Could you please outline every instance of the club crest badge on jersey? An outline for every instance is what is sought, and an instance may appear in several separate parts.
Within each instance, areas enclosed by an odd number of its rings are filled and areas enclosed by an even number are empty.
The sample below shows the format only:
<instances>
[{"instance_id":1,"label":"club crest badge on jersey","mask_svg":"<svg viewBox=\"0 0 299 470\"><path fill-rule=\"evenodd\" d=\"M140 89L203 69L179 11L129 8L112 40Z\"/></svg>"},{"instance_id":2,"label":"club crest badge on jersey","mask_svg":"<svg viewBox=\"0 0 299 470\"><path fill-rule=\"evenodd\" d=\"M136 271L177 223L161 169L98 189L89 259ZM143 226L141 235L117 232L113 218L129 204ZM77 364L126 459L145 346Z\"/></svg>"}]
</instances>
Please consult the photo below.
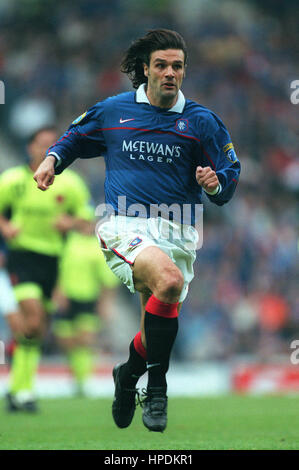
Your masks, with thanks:
<instances>
[{"instance_id":1,"label":"club crest badge on jersey","mask_svg":"<svg viewBox=\"0 0 299 470\"><path fill-rule=\"evenodd\" d=\"M87 112L87 111L75 119L72 123L74 125L75 125L82 121L82 119L86 116Z\"/></svg>"},{"instance_id":2,"label":"club crest badge on jersey","mask_svg":"<svg viewBox=\"0 0 299 470\"><path fill-rule=\"evenodd\" d=\"M223 148L223 150L227 159L232 163L236 163L238 159L232 143L227 143Z\"/></svg>"},{"instance_id":3,"label":"club crest badge on jersey","mask_svg":"<svg viewBox=\"0 0 299 470\"><path fill-rule=\"evenodd\" d=\"M177 132L183 132L181 133L187 132L189 125L189 124L187 119L180 119L176 121L175 130L179 131Z\"/></svg>"},{"instance_id":4,"label":"club crest badge on jersey","mask_svg":"<svg viewBox=\"0 0 299 470\"><path fill-rule=\"evenodd\" d=\"M136 237L134 240L133 239L129 245L131 247L135 247L141 243L142 241L143 240L139 237Z\"/></svg>"},{"instance_id":5,"label":"club crest badge on jersey","mask_svg":"<svg viewBox=\"0 0 299 470\"><path fill-rule=\"evenodd\" d=\"M65 199L66 198L62 195L57 195L56 197L56 201L59 203L63 203Z\"/></svg>"}]
</instances>

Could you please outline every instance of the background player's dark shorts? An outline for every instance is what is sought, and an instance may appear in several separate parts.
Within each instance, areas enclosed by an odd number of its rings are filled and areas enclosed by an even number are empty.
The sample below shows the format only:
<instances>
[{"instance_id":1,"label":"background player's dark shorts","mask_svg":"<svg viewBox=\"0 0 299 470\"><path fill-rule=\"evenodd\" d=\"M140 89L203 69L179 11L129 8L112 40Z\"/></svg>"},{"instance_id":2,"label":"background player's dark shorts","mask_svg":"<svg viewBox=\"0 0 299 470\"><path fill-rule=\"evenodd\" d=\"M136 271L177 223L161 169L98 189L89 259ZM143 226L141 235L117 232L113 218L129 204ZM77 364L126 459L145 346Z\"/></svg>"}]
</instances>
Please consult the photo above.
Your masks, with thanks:
<instances>
[{"instance_id":1,"label":"background player's dark shorts","mask_svg":"<svg viewBox=\"0 0 299 470\"><path fill-rule=\"evenodd\" d=\"M10 276L12 284L15 286L24 283L34 283L40 286L45 297L50 298L53 290L55 286L58 273L58 257L50 256L28 251L23 251L13 250L8 253L6 266Z\"/></svg>"},{"instance_id":2,"label":"background player's dark shorts","mask_svg":"<svg viewBox=\"0 0 299 470\"><path fill-rule=\"evenodd\" d=\"M96 314L96 307L97 301L83 302L76 301L74 300L68 299L69 301L69 305L67 310L62 312L60 312L54 316L55 320L73 320L79 315L88 313L89 314Z\"/></svg>"}]
</instances>

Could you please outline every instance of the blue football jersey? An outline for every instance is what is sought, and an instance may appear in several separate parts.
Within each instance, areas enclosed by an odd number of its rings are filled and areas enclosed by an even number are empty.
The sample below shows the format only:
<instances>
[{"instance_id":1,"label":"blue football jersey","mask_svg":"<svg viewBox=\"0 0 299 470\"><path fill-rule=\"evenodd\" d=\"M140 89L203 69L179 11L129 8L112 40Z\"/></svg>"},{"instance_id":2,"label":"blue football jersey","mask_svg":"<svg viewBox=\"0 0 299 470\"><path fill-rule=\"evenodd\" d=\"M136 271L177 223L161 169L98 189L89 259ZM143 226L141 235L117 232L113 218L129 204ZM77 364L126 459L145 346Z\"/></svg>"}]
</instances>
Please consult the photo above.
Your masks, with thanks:
<instances>
[{"instance_id":1,"label":"blue football jersey","mask_svg":"<svg viewBox=\"0 0 299 470\"><path fill-rule=\"evenodd\" d=\"M165 204L170 207L173 203L181 208L187 204L192 208L190 224L194 224L194 206L202 202L202 190L195 177L197 166L209 166L215 170L221 185L220 190L216 195L207 195L212 202L221 205L229 201L235 190L240 172L240 163L237 157L229 134L223 123L213 112L191 100L187 100L180 90L175 106L168 110L151 105L147 97L144 84L135 92L122 93L98 103L76 119L62 137L48 150L48 154L56 155L58 162L54 173L59 174L77 158L85 158L104 157L106 165L105 192L106 204L110 205L117 214L151 216L150 207ZM146 214L130 212L138 204L146 208Z\"/></svg>"}]
</instances>

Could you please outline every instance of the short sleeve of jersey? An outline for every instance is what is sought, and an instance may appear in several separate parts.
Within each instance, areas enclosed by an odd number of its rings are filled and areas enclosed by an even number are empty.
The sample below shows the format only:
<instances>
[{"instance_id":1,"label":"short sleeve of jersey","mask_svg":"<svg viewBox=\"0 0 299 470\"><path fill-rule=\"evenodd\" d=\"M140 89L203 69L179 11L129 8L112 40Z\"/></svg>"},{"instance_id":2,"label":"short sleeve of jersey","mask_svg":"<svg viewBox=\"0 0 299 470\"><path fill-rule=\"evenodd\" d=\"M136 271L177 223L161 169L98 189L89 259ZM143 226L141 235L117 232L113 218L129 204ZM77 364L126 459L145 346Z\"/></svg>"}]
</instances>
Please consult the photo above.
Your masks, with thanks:
<instances>
[{"instance_id":1,"label":"short sleeve of jersey","mask_svg":"<svg viewBox=\"0 0 299 470\"><path fill-rule=\"evenodd\" d=\"M118 286L120 283L120 281L109 268L101 251L100 250L100 254L98 264L98 272L100 280L102 287L110 288L114 288Z\"/></svg>"},{"instance_id":2,"label":"short sleeve of jersey","mask_svg":"<svg viewBox=\"0 0 299 470\"><path fill-rule=\"evenodd\" d=\"M232 196L235 190L239 178L241 166L237 156L230 136L226 128L220 119L214 115L212 115L208 123L202 149L203 153L202 157L205 162L206 166L210 166L214 170L215 170L221 185L221 190L219 194L212 196L207 194L209 199L219 205L221 205L228 201Z\"/></svg>"},{"instance_id":3,"label":"short sleeve of jersey","mask_svg":"<svg viewBox=\"0 0 299 470\"><path fill-rule=\"evenodd\" d=\"M92 158L104 155L106 151L106 146L103 135L104 105L103 103L98 103L73 121L69 128L54 145L48 149L47 155L51 154L57 157L58 163L56 166L55 173L59 174L77 158Z\"/></svg>"}]
</instances>

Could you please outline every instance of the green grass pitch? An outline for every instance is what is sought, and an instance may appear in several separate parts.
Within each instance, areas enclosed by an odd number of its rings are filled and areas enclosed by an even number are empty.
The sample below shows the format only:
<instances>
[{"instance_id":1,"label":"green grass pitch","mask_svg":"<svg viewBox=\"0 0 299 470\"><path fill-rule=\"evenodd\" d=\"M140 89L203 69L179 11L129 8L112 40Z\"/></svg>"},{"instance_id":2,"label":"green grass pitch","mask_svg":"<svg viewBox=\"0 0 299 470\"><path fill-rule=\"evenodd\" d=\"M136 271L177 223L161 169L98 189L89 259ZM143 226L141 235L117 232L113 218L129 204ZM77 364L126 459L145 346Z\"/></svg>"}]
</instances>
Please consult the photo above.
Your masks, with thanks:
<instances>
[{"instance_id":1,"label":"green grass pitch","mask_svg":"<svg viewBox=\"0 0 299 470\"><path fill-rule=\"evenodd\" d=\"M150 449L199 450L279 449L299 449L298 419L299 413L299 397L275 396L252 397L231 395L222 397L204 398L169 398L168 426L164 434L150 432L143 426L140 407L138 407L132 425L126 429L119 429L114 425L111 414L111 399L86 399L82 398L46 399L40 401L40 413L32 415L22 413L8 414L4 411L3 401L0 411L0 449L29 449L40 450L44 449L57 450L61 449L92 450L146 450Z\"/></svg>"}]
</instances>

